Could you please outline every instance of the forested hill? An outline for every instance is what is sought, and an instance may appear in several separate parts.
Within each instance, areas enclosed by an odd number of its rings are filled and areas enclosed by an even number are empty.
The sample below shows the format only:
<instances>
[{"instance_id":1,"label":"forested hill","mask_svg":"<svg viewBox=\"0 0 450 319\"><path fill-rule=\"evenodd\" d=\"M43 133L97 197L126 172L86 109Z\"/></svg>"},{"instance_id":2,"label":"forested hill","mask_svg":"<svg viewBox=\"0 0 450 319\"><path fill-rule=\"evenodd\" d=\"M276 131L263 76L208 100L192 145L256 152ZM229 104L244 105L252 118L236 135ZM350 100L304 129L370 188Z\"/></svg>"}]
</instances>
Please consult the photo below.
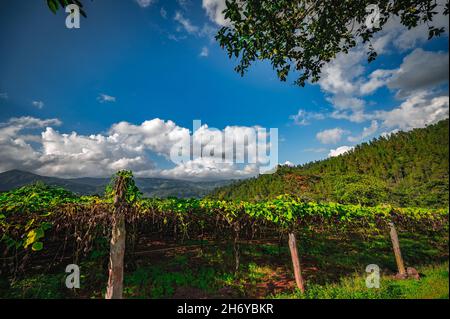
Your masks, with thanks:
<instances>
[{"instance_id":1,"label":"forested hill","mask_svg":"<svg viewBox=\"0 0 450 319\"><path fill-rule=\"evenodd\" d=\"M237 182L231 185L217 189L210 196L215 198L226 199L259 200L275 197L280 194L294 194L306 200L321 201L332 201L368 205L372 205L385 203L401 206L441 207L448 206L449 186L449 123L448 119L425 128L393 134L388 137L380 137L369 142L359 145L351 152L340 156L295 167L282 166L273 175L262 175L257 178Z\"/></svg>"}]
</instances>

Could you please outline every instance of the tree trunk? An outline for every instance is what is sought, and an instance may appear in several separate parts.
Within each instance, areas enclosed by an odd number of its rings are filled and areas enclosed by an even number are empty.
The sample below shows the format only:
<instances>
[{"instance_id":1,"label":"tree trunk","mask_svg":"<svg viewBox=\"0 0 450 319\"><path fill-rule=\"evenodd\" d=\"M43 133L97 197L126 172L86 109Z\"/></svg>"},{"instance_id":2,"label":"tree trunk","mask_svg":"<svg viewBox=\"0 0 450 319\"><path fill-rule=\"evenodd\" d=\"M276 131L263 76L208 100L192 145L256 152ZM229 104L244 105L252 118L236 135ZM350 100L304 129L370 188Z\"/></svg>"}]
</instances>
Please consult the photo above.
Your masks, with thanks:
<instances>
[{"instance_id":1,"label":"tree trunk","mask_svg":"<svg viewBox=\"0 0 450 319\"><path fill-rule=\"evenodd\" d=\"M238 223L234 225L234 243L233 243L235 262L235 272L238 272L240 265L240 254L239 239L239 235L240 227Z\"/></svg>"},{"instance_id":2,"label":"tree trunk","mask_svg":"<svg viewBox=\"0 0 450 319\"><path fill-rule=\"evenodd\" d=\"M403 259L401 253L398 237L396 229L394 223L390 223L390 235L392 242L396 261L398 269L399 275L404 276L406 275L406 271L404 265Z\"/></svg>"},{"instance_id":3,"label":"tree trunk","mask_svg":"<svg viewBox=\"0 0 450 319\"><path fill-rule=\"evenodd\" d=\"M300 262L298 253L296 240L295 235L294 233L289 233L289 246L293 265L295 278L297 287L298 287L303 294L305 290L303 278L301 272Z\"/></svg>"}]
</instances>

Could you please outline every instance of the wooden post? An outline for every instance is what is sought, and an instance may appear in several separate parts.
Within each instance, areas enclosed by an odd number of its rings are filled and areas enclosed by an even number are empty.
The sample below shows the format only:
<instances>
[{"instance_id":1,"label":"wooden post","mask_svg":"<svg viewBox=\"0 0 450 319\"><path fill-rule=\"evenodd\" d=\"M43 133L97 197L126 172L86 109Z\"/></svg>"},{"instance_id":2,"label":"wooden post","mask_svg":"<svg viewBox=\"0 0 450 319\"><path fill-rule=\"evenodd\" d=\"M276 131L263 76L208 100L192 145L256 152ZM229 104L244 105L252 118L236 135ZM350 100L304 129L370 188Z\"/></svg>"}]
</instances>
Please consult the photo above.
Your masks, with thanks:
<instances>
[{"instance_id":1,"label":"wooden post","mask_svg":"<svg viewBox=\"0 0 450 319\"><path fill-rule=\"evenodd\" d=\"M303 294L305 290L303 278L301 272L300 262L298 253L296 240L295 235L294 233L289 233L289 246L293 265L295 278L297 286Z\"/></svg>"},{"instance_id":2,"label":"wooden post","mask_svg":"<svg viewBox=\"0 0 450 319\"><path fill-rule=\"evenodd\" d=\"M115 208L113 213L112 228L112 234L110 244L109 276L107 289L105 299L122 299L123 295L123 279L124 265L125 243L126 239L125 220L126 204L127 206L125 195L126 187L123 176L119 176L116 181L115 190L115 195L114 204Z\"/></svg>"},{"instance_id":3,"label":"wooden post","mask_svg":"<svg viewBox=\"0 0 450 319\"><path fill-rule=\"evenodd\" d=\"M394 252L397 265L399 274L402 276L406 276L406 271L404 265L403 259L401 253L398 237L396 229L394 223L390 222L392 223L389 223L390 229L390 236L392 241L393 247Z\"/></svg>"},{"instance_id":4,"label":"wooden post","mask_svg":"<svg viewBox=\"0 0 450 319\"><path fill-rule=\"evenodd\" d=\"M240 253L239 240L239 236L240 226L238 222L236 222L234 226L234 240L233 244L235 261L235 273L237 273L239 269L240 265Z\"/></svg>"}]
</instances>

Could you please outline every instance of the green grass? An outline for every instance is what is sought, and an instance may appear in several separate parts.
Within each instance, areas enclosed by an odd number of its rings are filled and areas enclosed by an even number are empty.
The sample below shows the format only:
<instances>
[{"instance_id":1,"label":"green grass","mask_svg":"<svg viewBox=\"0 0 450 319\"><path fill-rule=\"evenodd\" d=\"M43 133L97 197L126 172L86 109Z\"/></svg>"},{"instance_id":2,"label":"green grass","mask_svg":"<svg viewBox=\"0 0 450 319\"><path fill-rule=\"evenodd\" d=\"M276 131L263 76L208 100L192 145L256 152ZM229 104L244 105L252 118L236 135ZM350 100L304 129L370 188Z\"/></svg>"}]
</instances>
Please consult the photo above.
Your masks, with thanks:
<instances>
[{"instance_id":1,"label":"green grass","mask_svg":"<svg viewBox=\"0 0 450 319\"><path fill-rule=\"evenodd\" d=\"M433 239L407 234L401 237L401 246L406 265L415 267L423 276L419 281L409 280L400 281L391 279L396 267L389 236L377 236L363 239L359 238L337 238L315 234L314 237L300 236L298 242L303 273L307 286L307 291L304 295L292 290L295 285L292 270L291 258L286 243L279 247L276 243L256 244L241 244L241 265L238 272L234 274L234 261L232 245L222 246L205 246L201 251L197 249L180 252L169 252L159 255L141 256L126 266L124 281L124 298L220 298L241 297L254 298L363 299L422 298L449 298L448 269L448 238ZM91 255L80 262L81 280L81 289L69 290L64 286L65 272L61 265L44 273L38 270L30 271L15 278L0 276L0 298L103 298L107 281L107 265L108 257L107 242L97 241ZM365 267L369 264L378 264L383 275L380 289L368 289L365 285Z\"/></svg>"},{"instance_id":2,"label":"green grass","mask_svg":"<svg viewBox=\"0 0 450 319\"><path fill-rule=\"evenodd\" d=\"M438 265L428 266L418 269L422 276L420 280L409 279L405 280L396 280L389 276L382 277L380 281L380 288L367 288L365 282L365 276L358 275L342 278L339 283L322 285L310 284L304 294L298 291L291 293L285 293L272 296L274 298L289 299L293 298L306 299L449 299L449 276L448 263Z\"/></svg>"},{"instance_id":3,"label":"green grass","mask_svg":"<svg viewBox=\"0 0 450 319\"><path fill-rule=\"evenodd\" d=\"M210 267L202 267L194 271L189 269L184 269L181 271L168 271L158 266L139 268L131 274L125 274L124 291L125 298L169 298L173 296L177 288L184 287L195 288L206 293L211 292L216 286L216 279L217 275L214 269Z\"/></svg>"}]
</instances>

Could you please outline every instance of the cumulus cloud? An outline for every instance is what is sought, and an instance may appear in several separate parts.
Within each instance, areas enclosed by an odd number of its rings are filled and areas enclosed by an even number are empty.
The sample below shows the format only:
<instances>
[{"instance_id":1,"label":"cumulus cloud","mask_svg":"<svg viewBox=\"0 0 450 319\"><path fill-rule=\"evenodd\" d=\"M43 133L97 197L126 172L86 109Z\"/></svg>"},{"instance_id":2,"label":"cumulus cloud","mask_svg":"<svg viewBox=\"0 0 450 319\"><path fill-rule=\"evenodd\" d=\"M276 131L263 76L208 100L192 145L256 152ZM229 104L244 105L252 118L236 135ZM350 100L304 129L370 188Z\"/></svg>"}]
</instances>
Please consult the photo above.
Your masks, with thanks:
<instances>
[{"instance_id":1,"label":"cumulus cloud","mask_svg":"<svg viewBox=\"0 0 450 319\"><path fill-rule=\"evenodd\" d=\"M334 60L324 66L321 73L321 77L318 83L323 91L329 94L333 94L350 95L355 93L358 88L359 77L364 74L364 68L361 62L365 59L365 53L363 48L359 47L352 50L346 54L342 53L338 54Z\"/></svg>"},{"instance_id":2,"label":"cumulus cloud","mask_svg":"<svg viewBox=\"0 0 450 319\"><path fill-rule=\"evenodd\" d=\"M212 42L217 31L217 28L212 26L210 23L204 23L202 27L195 24L188 18L183 15L180 11L177 11L173 19L178 23L177 31L179 32L184 31L188 34L193 36L207 38ZM169 39L177 41L187 37L182 37L171 34L169 34Z\"/></svg>"},{"instance_id":3,"label":"cumulus cloud","mask_svg":"<svg viewBox=\"0 0 450 319\"><path fill-rule=\"evenodd\" d=\"M187 10L188 6L191 4L189 0L177 0L178 5L185 10Z\"/></svg>"},{"instance_id":4,"label":"cumulus cloud","mask_svg":"<svg viewBox=\"0 0 450 319\"><path fill-rule=\"evenodd\" d=\"M212 21L218 25L222 26L226 26L229 22L225 17L223 13L223 12L226 8L226 1L224 0L203 0L202 3L202 7L205 9L206 13L210 19Z\"/></svg>"},{"instance_id":5,"label":"cumulus cloud","mask_svg":"<svg viewBox=\"0 0 450 319\"><path fill-rule=\"evenodd\" d=\"M398 68L390 69L379 69L367 74L367 44L360 43L347 54L341 53L323 67L320 80L318 84L334 110L325 116L337 119L343 119L359 123L376 119L379 114L375 112L367 112L367 96L375 92L379 89L385 87L393 91L398 99L405 100L420 91L428 90L427 94L440 89L440 85L448 82L448 53L426 51L416 47L428 41L428 26L423 24L409 30L403 26L398 17L393 17L371 40L371 44L378 53L402 52L416 48L405 57L402 63ZM448 35L448 16L443 15L445 1L438 1L437 14L433 20L433 25L444 28Z\"/></svg>"},{"instance_id":6,"label":"cumulus cloud","mask_svg":"<svg viewBox=\"0 0 450 319\"><path fill-rule=\"evenodd\" d=\"M55 129L62 123L57 119L39 119L31 117L19 117L0 124L0 171L12 169L23 169L44 175L66 177L95 176L108 176L117 170L130 169L138 176L211 179L220 178L237 178L253 176L259 173L259 169L267 160L263 157L257 157L258 148L262 151L267 151L259 144L261 140L253 139L258 127L227 126L222 130L210 128L205 124L198 127L192 135L188 128L180 127L170 120L152 119L138 125L126 122L114 123L105 134L82 135L76 132L65 133ZM191 142L196 156L191 157L190 148L188 160L174 162L173 168L159 169L151 157L157 154L168 161L172 161L173 150L186 141L191 148ZM223 144L222 136L228 136L232 142ZM231 154L229 161L223 160L224 154ZM267 138L267 134L261 134L260 138Z\"/></svg>"},{"instance_id":7,"label":"cumulus cloud","mask_svg":"<svg viewBox=\"0 0 450 319\"><path fill-rule=\"evenodd\" d=\"M430 124L432 124L449 117L449 96L440 96L434 97L429 95L425 92L420 92L406 99L400 106L389 111L380 111L376 112L375 116L383 121L383 126L387 128L398 128L402 130L410 130L414 128L420 128Z\"/></svg>"},{"instance_id":8,"label":"cumulus cloud","mask_svg":"<svg viewBox=\"0 0 450 319\"><path fill-rule=\"evenodd\" d=\"M164 121L160 119L154 119L146 121L139 125L135 125L127 122L121 122L113 125L109 131L109 137L114 140L114 143L120 145L127 150L140 153L147 149L152 151L167 158L169 158L171 147L189 136L189 130L178 126L172 121Z\"/></svg>"},{"instance_id":9,"label":"cumulus cloud","mask_svg":"<svg viewBox=\"0 0 450 319\"><path fill-rule=\"evenodd\" d=\"M387 86L391 89L398 90L398 96L402 97L406 97L413 92L430 88L449 81L449 54L441 52L429 52L418 48L404 58L403 61L398 70L396 70L391 79L388 81Z\"/></svg>"},{"instance_id":10,"label":"cumulus cloud","mask_svg":"<svg viewBox=\"0 0 450 319\"><path fill-rule=\"evenodd\" d=\"M44 102L40 101L32 101L32 105L37 108L40 109L42 109L44 106L45 105Z\"/></svg>"},{"instance_id":11,"label":"cumulus cloud","mask_svg":"<svg viewBox=\"0 0 450 319\"><path fill-rule=\"evenodd\" d=\"M191 34L195 34L199 32L199 27L195 25L187 18L185 18L181 12L177 11L174 17L174 20L178 22L183 29L188 33Z\"/></svg>"},{"instance_id":12,"label":"cumulus cloud","mask_svg":"<svg viewBox=\"0 0 450 319\"><path fill-rule=\"evenodd\" d=\"M281 165L290 167L294 167L297 166L293 163L289 161L286 161Z\"/></svg>"},{"instance_id":13,"label":"cumulus cloud","mask_svg":"<svg viewBox=\"0 0 450 319\"><path fill-rule=\"evenodd\" d=\"M342 155L347 153L353 150L354 148L355 147L347 146L342 146L335 149L331 149L328 155L328 157L334 157Z\"/></svg>"},{"instance_id":14,"label":"cumulus cloud","mask_svg":"<svg viewBox=\"0 0 450 319\"><path fill-rule=\"evenodd\" d=\"M380 69L373 71L369 76L369 80L361 85L360 90L360 91L362 95L366 95L372 93L378 89L386 85L386 84L395 73L395 70L385 70Z\"/></svg>"},{"instance_id":15,"label":"cumulus cloud","mask_svg":"<svg viewBox=\"0 0 450 319\"><path fill-rule=\"evenodd\" d=\"M32 135L23 133L24 130L30 131L28 130L41 129L50 125L57 126L62 123L57 119L49 119L43 120L31 117L20 117L18 118L12 118L8 121L4 123L0 123L0 149L2 150L0 153L0 170L5 171L11 169L16 169L33 170L40 167L41 164L40 159L41 153L33 148L29 142L40 142L40 139L39 135Z\"/></svg>"},{"instance_id":16,"label":"cumulus cloud","mask_svg":"<svg viewBox=\"0 0 450 319\"><path fill-rule=\"evenodd\" d=\"M360 135L356 136L350 136L348 137L348 141L353 142L359 142L366 138L371 136L375 134L378 130L379 126L377 121L374 120L370 123L372 124L368 127L364 127L363 130Z\"/></svg>"},{"instance_id":17,"label":"cumulus cloud","mask_svg":"<svg viewBox=\"0 0 450 319\"><path fill-rule=\"evenodd\" d=\"M136 0L137 3L140 7L145 8L149 7L149 6L155 2L155 0Z\"/></svg>"},{"instance_id":18,"label":"cumulus cloud","mask_svg":"<svg viewBox=\"0 0 450 319\"><path fill-rule=\"evenodd\" d=\"M97 101L101 103L112 103L116 102L116 97L102 93L101 92L97 98Z\"/></svg>"},{"instance_id":19,"label":"cumulus cloud","mask_svg":"<svg viewBox=\"0 0 450 319\"><path fill-rule=\"evenodd\" d=\"M209 49L206 47L202 47L201 51L199 55L201 57L208 57L209 55Z\"/></svg>"},{"instance_id":20,"label":"cumulus cloud","mask_svg":"<svg viewBox=\"0 0 450 319\"><path fill-rule=\"evenodd\" d=\"M244 166L243 169L239 169L237 165L229 163L218 163L210 158L196 158L196 159L188 161L177 166L171 169L162 170L160 173L161 176L166 177L180 179L194 178L201 179L219 179L242 178L256 175L259 173L258 168L256 165L249 164Z\"/></svg>"},{"instance_id":21,"label":"cumulus cloud","mask_svg":"<svg viewBox=\"0 0 450 319\"><path fill-rule=\"evenodd\" d=\"M333 128L335 129L330 129L319 132L316 134L316 138L323 144L335 144L339 142L341 140L343 135L348 134L348 131L344 130L340 128Z\"/></svg>"},{"instance_id":22,"label":"cumulus cloud","mask_svg":"<svg viewBox=\"0 0 450 319\"><path fill-rule=\"evenodd\" d=\"M385 131L380 134L380 136L385 137L383 138L388 138L392 135L399 132L399 130L397 129L396 129L389 131Z\"/></svg>"},{"instance_id":23,"label":"cumulus cloud","mask_svg":"<svg viewBox=\"0 0 450 319\"><path fill-rule=\"evenodd\" d=\"M165 7L161 7L160 12L161 17L165 19L167 19L167 11L163 8Z\"/></svg>"},{"instance_id":24,"label":"cumulus cloud","mask_svg":"<svg viewBox=\"0 0 450 319\"><path fill-rule=\"evenodd\" d=\"M309 125L311 120L320 120L325 118L325 115L321 113L315 112L307 112L306 110L300 109L299 109L297 113L298 114L291 115L290 114L289 119L293 121L294 125L302 126Z\"/></svg>"}]
</instances>

